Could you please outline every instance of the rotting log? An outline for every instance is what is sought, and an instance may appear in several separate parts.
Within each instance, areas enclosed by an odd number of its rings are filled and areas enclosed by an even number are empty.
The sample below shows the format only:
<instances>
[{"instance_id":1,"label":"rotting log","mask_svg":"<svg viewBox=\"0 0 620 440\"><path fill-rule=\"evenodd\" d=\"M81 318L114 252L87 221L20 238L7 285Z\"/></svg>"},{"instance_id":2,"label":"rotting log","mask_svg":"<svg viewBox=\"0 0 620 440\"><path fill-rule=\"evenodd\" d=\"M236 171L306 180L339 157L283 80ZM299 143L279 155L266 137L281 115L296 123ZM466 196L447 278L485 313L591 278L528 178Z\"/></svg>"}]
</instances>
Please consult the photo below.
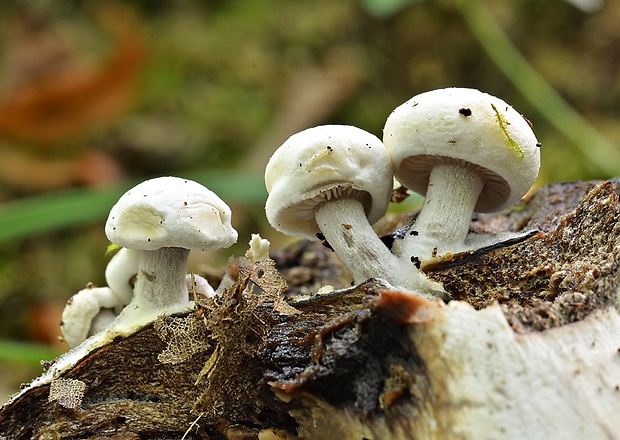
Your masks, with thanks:
<instances>
[{"instance_id":1,"label":"rotting log","mask_svg":"<svg viewBox=\"0 0 620 440\"><path fill-rule=\"evenodd\" d=\"M0 439L87 438L284 439L303 438L344 439L430 439L565 438L620 439L620 322L618 292L620 281L620 210L617 181L552 185L542 188L522 205L502 213L476 216L471 229L481 232L538 230L532 234L474 252L456 255L425 268L429 277L442 282L454 299L447 303L390 290L377 280L319 295L313 294L324 284L345 288L351 281L333 253L319 243L302 243L273 254L274 259L247 267L232 262L228 272L237 282L220 298L199 301L192 314L162 318L135 334L97 350L53 382L25 390L0 410Z\"/></svg>"}]
</instances>

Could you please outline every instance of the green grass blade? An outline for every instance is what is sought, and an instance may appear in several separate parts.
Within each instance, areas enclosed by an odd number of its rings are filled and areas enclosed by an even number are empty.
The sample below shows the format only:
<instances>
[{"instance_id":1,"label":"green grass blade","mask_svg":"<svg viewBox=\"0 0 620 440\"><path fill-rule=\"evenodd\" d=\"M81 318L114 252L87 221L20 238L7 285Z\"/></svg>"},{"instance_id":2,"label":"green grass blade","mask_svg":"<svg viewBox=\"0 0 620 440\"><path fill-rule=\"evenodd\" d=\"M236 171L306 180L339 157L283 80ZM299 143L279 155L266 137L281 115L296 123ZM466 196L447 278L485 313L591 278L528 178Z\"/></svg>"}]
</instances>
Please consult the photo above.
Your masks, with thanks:
<instances>
[{"instance_id":1,"label":"green grass blade","mask_svg":"<svg viewBox=\"0 0 620 440\"><path fill-rule=\"evenodd\" d=\"M0 340L0 363L16 363L34 365L39 365L41 360L52 360L59 356L63 351L47 346L35 344L4 340Z\"/></svg>"}]
</instances>

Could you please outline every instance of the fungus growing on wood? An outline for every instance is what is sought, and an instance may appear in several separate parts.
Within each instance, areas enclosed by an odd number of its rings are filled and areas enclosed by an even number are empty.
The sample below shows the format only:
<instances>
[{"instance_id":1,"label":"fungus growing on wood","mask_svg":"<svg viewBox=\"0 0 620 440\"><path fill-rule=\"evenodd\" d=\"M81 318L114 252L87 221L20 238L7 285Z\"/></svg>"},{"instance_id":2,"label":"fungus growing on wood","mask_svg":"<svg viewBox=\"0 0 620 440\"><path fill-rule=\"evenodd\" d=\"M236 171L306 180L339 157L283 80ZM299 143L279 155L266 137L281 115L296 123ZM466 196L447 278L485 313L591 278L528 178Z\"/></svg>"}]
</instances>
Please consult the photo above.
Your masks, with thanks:
<instances>
[{"instance_id":1,"label":"fungus growing on wood","mask_svg":"<svg viewBox=\"0 0 620 440\"><path fill-rule=\"evenodd\" d=\"M352 273L354 282L358 284L370 278L379 278L395 286L424 293L443 294L442 286L432 282L416 269L406 265L385 246L371 226L385 214L389 203L393 182L392 168L388 152L380 140L376 136L353 126L327 125L307 129L292 136L273 154L265 170L265 181L269 195L265 207L268 220L275 229L288 235L298 235L315 241L318 232L322 235Z\"/></svg>"},{"instance_id":2,"label":"fungus growing on wood","mask_svg":"<svg viewBox=\"0 0 620 440\"><path fill-rule=\"evenodd\" d=\"M112 209L105 226L106 235L115 244L140 251L136 283L131 302L120 314L113 326L117 329L130 329L139 327L153 320L159 315L177 312L192 307L188 295L186 270L188 257L191 250L212 251L228 247L237 241L237 232L231 227L231 212L229 207L215 194L203 186L190 180L174 177L162 177L143 182L125 193Z\"/></svg>"},{"instance_id":3,"label":"fungus growing on wood","mask_svg":"<svg viewBox=\"0 0 620 440\"><path fill-rule=\"evenodd\" d=\"M529 189L538 175L540 159L539 144L527 120L503 100L474 89L460 88L448 88L426 92L412 98L394 110L385 123L383 140L392 157L395 176L403 185L425 196L424 205L414 224L397 250L404 258L414 257L422 261L437 255L467 250L473 246L466 241L473 211L488 212L501 210L518 201Z\"/></svg>"}]
</instances>

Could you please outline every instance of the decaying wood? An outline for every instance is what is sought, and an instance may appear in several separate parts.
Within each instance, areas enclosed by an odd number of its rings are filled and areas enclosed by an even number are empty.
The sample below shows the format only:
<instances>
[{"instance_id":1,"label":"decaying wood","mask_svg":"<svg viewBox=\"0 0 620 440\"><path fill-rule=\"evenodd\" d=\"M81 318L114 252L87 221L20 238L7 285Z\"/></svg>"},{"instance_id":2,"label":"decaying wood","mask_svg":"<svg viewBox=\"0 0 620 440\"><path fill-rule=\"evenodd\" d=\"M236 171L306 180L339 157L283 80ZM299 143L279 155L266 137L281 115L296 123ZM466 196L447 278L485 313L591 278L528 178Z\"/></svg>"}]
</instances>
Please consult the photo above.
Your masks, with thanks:
<instances>
[{"instance_id":1,"label":"decaying wood","mask_svg":"<svg viewBox=\"0 0 620 440\"><path fill-rule=\"evenodd\" d=\"M0 438L14 439L49 438L231 438L289 439L298 438L373 439L620 438L620 322L618 293L620 258L620 209L616 181L553 185L541 189L527 203L501 214L477 216L471 228L480 232L538 230L533 234L467 254L456 255L427 268L428 276L443 283L454 299L447 303L389 289L376 279L349 289L350 278L331 251L319 243L305 243L274 253L272 260L245 267L233 263L228 271L237 281L222 297L200 301L192 314L165 318L131 336L101 348L53 381L50 400L50 383L26 390L0 410ZM316 295L317 290L328 283L341 290Z\"/></svg>"}]
</instances>

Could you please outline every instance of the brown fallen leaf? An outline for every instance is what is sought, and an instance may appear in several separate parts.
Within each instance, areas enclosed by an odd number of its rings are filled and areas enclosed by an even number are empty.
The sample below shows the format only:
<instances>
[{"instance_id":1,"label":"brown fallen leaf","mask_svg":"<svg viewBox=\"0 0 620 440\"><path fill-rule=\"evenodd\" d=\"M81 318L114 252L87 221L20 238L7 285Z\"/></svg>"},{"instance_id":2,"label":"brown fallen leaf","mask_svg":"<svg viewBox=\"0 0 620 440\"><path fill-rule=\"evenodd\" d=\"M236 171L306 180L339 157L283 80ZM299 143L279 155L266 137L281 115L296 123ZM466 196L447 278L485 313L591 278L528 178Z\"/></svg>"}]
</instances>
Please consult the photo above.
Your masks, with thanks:
<instances>
[{"instance_id":1,"label":"brown fallen leaf","mask_svg":"<svg viewBox=\"0 0 620 440\"><path fill-rule=\"evenodd\" d=\"M38 191L59 189L77 185L93 186L118 181L122 176L122 171L115 161L104 153L96 151L87 151L76 157L61 159L49 159L36 156L25 151L10 148L0 149L0 181L14 188L18 188L22 191Z\"/></svg>"},{"instance_id":2,"label":"brown fallen leaf","mask_svg":"<svg viewBox=\"0 0 620 440\"><path fill-rule=\"evenodd\" d=\"M129 108L140 70L146 58L147 45L144 31L138 18L129 6L116 3L106 3L96 8L97 17L102 26L112 33L117 42L109 55L93 68L76 67L69 63L69 68L55 68L34 76L30 81L16 85L4 98L0 106L0 134L11 139L49 146L76 140L108 125Z\"/></svg>"}]
</instances>

